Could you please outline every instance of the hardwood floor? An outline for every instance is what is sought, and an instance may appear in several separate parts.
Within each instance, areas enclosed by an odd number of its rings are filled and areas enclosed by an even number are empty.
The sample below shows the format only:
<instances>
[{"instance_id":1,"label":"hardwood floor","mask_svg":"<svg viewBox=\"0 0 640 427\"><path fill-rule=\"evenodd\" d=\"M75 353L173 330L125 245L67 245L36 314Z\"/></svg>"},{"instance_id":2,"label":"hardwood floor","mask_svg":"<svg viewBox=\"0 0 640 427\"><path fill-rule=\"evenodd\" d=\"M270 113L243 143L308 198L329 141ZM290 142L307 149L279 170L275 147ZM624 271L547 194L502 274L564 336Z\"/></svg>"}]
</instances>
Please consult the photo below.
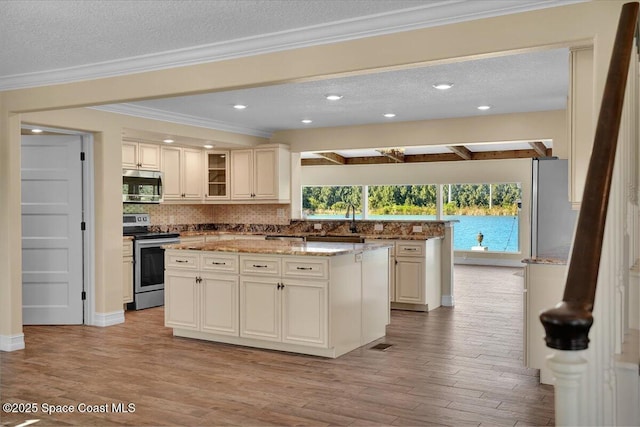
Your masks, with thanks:
<instances>
[{"instance_id":1,"label":"hardwood floor","mask_svg":"<svg viewBox=\"0 0 640 427\"><path fill-rule=\"evenodd\" d=\"M0 354L0 402L39 403L40 412L33 414L0 413L0 425L17 425L26 420L40 419L35 425L409 425L502 425L517 426L554 424L553 387L538 384L537 371L522 367L522 277L516 275L522 269L463 266L456 266L456 308L440 308L428 313L393 311L387 336L379 341L393 345L384 351L370 349L372 344L333 360L172 337L171 330L163 327L163 308L158 308L126 313L126 323L108 328L73 326L25 326L26 350ZM78 404L103 405L135 403L135 413L78 413ZM73 405L75 413L41 414L42 404Z\"/></svg>"}]
</instances>

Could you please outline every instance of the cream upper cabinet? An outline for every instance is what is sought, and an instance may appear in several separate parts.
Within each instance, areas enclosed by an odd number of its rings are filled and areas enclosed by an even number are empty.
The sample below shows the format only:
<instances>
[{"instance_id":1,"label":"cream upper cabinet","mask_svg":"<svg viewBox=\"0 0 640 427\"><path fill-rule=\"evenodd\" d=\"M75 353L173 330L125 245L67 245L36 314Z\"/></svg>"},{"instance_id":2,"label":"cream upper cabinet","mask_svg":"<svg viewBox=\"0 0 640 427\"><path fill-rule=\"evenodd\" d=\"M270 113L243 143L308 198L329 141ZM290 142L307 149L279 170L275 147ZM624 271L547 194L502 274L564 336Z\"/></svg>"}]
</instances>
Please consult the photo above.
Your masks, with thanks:
<instances>
[{"instance_id":1,"label":"cream upper cabinet","mask_svg":"<svg viewBox=\"0 0 640 427\"><path fill-rule=\"evenodd\" d=\"M124 141L122 143L122 167L126 169L156 170L160 170L160 146L155 144L140 143L136 142Z\"/></svg>"},{"instance_id":2,"label":"cream upper cabinet","mask_svg":"<svg viewBox=\"0 0 640 427\"><path fill-rule=\"evenodd\" d=\"M205 200L225 200L230 198L229 185L230 180L229 173L229 152L225 151L205 151Z\"/></svg>"},{"instance_id":3,"label":"cream upper cabinet","mask_svg":"<svg viewBox=\"0 0 640 427\"><path fill-rule=\"evenodd\" d=\"M231 197L234 199L253 199L253 150L237 150L231 151L231 180L232 190Z\"/></svg>"},{"instance_id":4,"label":"cream upper cabinet","mask_svg":"<svg viewBox=\"0 0 640 427\"><path fill-rule=\"evenodd\" d=\"M290 197L290 153L287 147L280 145L270 145L254 149L238 150L231 151L231 198L237 200L261 200L288 201Z\"/></svg>"},{"instance_id":5,"label":"cream upper cabinet","mask_svg":"<svg viewBox=\"0 0 640 427\"><path fill-rule=\"evenodd\" d=\"M170 201L200 201L203 197L203 154L202 150L183 147L163 146L161 149L161 157L162 171L164 175L163 180L163 198L165 202Z\"/></svg>"}]
</instances>

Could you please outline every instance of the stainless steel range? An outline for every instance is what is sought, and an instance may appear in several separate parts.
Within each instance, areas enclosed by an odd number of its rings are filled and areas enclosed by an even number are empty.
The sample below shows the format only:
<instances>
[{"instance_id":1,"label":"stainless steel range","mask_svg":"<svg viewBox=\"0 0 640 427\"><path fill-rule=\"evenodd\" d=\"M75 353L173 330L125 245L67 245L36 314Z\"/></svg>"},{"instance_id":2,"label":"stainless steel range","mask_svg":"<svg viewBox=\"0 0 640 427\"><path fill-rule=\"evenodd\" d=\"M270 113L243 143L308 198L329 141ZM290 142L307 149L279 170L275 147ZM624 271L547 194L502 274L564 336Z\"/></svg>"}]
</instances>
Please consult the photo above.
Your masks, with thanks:
<instances>
[{"instance_id":1,"label":"stainless steel range","mask_svg":"<svg viewBox=\"0 0 640 427\"><path fill-rule=\"evenodd\" d=\"M164 305L164 250L161 245L179 243L179 233L155 233L149 231L150 219L149 214L123 214L123 235L133 236L134 262L134 301L127 304L127 309L136 310Z\"/></svg>"}]
</instances>

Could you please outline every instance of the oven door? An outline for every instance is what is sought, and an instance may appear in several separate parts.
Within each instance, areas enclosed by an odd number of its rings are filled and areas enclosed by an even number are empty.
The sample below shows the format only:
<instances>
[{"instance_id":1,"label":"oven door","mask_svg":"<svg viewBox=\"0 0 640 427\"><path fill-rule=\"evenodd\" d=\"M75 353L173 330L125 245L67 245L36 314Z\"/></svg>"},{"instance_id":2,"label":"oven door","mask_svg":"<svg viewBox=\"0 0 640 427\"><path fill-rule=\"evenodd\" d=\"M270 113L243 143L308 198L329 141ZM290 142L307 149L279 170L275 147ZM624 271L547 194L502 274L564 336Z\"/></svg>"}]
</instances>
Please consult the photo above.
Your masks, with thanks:
<instances>
[{"instance_id":1,"label":"oven door","mask_svg":"<svg viewBox=\"0 0 640 427\"><path fill-rule=\"evenodd\" d=\"M134 240L134 258L135 262L134 279L134 289L135 293L140 293L164 289L164 250L161 245L179 243L179 238L159 238L157 239L150 239Z\"/></svg>"}]
</instances>

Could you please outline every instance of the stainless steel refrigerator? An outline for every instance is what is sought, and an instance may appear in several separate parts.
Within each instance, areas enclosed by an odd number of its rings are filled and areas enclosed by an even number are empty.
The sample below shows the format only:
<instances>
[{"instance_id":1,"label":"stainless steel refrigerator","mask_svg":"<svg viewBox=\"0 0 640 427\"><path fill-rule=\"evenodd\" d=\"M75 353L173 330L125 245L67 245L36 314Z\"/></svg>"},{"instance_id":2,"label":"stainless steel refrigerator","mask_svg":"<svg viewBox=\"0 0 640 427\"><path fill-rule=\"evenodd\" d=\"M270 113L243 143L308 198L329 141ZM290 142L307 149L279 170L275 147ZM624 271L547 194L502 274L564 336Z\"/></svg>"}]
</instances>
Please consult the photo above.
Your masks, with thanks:
<instances>
[{"instance_id":1,"label":"stainless steel refrigerator","mask_svg":"<svg viewBox=\"0 0 640 427\"><path fill-rule=\"evenodd\" d=\"M549 159L533 159L531 230L531 257L562 258L568 257L573 237L574 230L577 219L578 211L572 210L568 197L568 160L549 158Z\"/></svg>"}]
</instances>

